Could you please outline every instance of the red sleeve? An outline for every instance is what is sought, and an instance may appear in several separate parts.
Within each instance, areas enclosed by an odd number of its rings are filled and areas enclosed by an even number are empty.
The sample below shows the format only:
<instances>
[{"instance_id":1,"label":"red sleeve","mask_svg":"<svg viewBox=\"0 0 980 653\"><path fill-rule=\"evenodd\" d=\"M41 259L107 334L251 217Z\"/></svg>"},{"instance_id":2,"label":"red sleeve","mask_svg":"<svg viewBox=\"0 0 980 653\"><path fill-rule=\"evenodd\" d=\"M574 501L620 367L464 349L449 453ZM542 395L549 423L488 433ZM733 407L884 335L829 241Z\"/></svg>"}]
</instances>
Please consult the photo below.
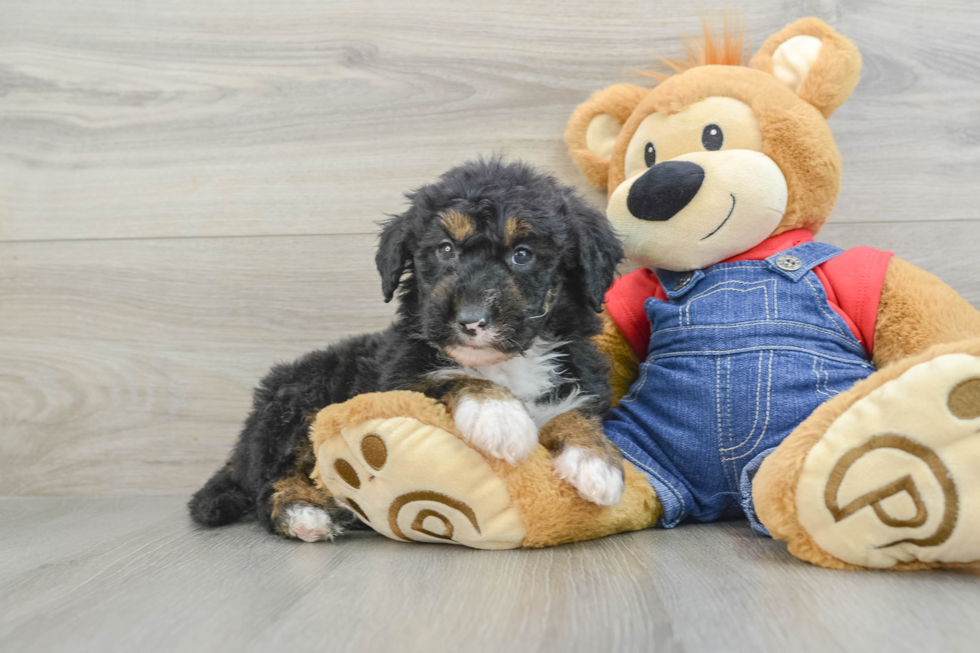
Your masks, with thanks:
<instances>
[{"instance_id":1,"label":"red sleeve","mask_svg":"<svg viewBox=\"0 0 980 653\"><path fill-rule=\"evenodd\" d=\"M874 338L879 304L885 276L892 253L867 247L859 247L848 250L814 269L825 288L831 305L845 320L868 353L869 357L873 354Z\"/></svg>"},{"instance_id":2,"label":"red sleeve","mask_svg":"<svg viewBox=\"0 0 980 653\"><path fill-rule=\"evenodd\" d=\"M611 316L624 335L639 359L645 359L648 352L651 329L644 307L646 299L653 297L666 302L667 298L655 274L650 269L640 269L618 278L606 295L606 306Z\"/></svg>"}]
</instances>

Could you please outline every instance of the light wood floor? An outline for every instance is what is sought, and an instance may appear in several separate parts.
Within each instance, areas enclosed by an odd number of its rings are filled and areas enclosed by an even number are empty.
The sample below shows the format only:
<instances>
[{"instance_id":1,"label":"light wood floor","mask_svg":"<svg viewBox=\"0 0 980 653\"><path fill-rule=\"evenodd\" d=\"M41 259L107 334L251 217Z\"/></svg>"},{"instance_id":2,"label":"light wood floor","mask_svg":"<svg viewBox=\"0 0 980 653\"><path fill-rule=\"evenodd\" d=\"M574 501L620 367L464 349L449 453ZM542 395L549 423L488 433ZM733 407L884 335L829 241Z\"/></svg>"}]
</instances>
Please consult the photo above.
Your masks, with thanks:
<instances>
[{"instance_id":1,"label":"light wood floor","mask_svg":"<svg viewBox=\"0 0 980 653\"><path fill-rule=\"evenodd\" d=\"M0 651L93 650L682 650L976 650L980 585L975 572L893 575L830 573L795 562L781 547L732 524L636 534L548 551L483 554L441 547L399 546L372 536L328 546L278 542L248 524L206 533L191 527L180 504L222 462L248 409L250 388L268 366L352 333L382 328L390 319L372 263L377 220L404 207L401 194L467 158L495 152L541 165L603 204L568 160L561 137L568 114L593 91L615 82L649 83L636 71L682 52L678 36L697 33L699 10L718 23L726 6L744 12L753 45L800 15L818 15L855 40L864 55L864 78L850 101L830 120L844 157L845 177L838 208L821 237L842 247L873 244L934 272L980 307L980 208L976 199L980 174L980 16L974 1L705 0L696 4L663 1L277 0L1 0L0 5L0 498L0 596Z\"/></svg>"},{"instance_id":2,"label":"light wood floor","mask_svg":"<svg viewBox=\"0 0 980 653\"><path fill-rule=\"evenodd\" d=\"M977 611L980 604L980 571L893 574L826 571L788 559L779 543L756 537L744 523L725 523L620 535L602 540L535 551L481 552L443 545L410 546L367 533L332 543L302 544L262 533L253 523L209 531L190 526L180 499L162 497L94 498L15 497L0 500L0 521L20 526L0 531L0 649L7 653L46 651L223 651L431 652L435 651L660 652L859 651L863 653L906 651L976 651ZM71 532L71 547L55 534Z\"/></svg>"}]
</instances>

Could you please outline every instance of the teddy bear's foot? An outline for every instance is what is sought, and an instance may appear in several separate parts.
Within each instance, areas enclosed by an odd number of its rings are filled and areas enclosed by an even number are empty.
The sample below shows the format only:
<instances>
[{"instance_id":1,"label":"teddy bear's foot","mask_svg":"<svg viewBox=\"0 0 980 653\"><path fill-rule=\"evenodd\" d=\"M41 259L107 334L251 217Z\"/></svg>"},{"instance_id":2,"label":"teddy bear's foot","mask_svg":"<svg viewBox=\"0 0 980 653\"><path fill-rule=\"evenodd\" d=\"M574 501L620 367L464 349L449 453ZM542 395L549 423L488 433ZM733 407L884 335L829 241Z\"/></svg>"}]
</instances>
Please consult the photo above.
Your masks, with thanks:
<instances>
[{"instance_id":1,"label":"teddy bear's foot","mask_svg":"<svg viewBox=\"0 0 980 653\"><path fill-rule=\"evenodd\" d=\"M516 548L522 545L525 529L521 516L513 505L506 485L482 456L451 431L452 421L444 411L422 395L411 393L387 393L360 396L345 403L322 411L314 426L314 440L317 447L317 474L333 497L353 510L363 522L393 540L459 544L484 549ZM374 416L401 412L400 416L378 417Z\"/></svg>"},{"instance_id":2,"label":"teddy bear's foot","mask_svg":"<svg viewBox=\"0 0 980 653\"><path fill-rule=\"evenodd\" d=\"M919 568L980 561L980 356L951 352L911 366L890 379L869 392L842 411L802 458L794 501L796 523L787 528L777 521L774 535L788 541L794 554L826 566L855 566L873 568ZM769 497L769 505L759 511L760 517L778 511ZM864 383L875 385L874 375ZM762 486L767 482L760 470Z\"/></svg>"}]
</instances>

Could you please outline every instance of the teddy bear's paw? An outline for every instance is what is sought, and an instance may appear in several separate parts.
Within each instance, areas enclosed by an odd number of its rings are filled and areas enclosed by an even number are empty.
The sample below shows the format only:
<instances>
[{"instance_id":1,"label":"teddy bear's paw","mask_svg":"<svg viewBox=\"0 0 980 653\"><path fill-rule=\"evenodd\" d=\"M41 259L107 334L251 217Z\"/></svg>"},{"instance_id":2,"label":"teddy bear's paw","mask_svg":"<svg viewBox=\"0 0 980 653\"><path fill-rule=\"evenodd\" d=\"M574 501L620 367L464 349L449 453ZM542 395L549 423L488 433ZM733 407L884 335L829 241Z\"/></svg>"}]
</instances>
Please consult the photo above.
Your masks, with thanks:
<instances>
[{"instance_id":1,"label":"teddy bear's paw","mask_svg":"<svg viewBox=\"0 0 980 653\"><path fill-rule=\"evenodd\" d=\"M795 497L799 522L822 549L846 563L880 569L914 561L937 564L980 561L980 357L951 353L917 365L858 400L837 419L805 458Z\"/></svg>"},{"instance_id":2,"label":"teddy bear's paw","mask_svg":"<svg viewBox=\"0 0 980 653\"><path fill-rule=\"evenodd\" d=\"M553 468L557 476L575 487L581 497L598 505L609 506L619 503L625 488L623 467L612 465L587 449L568 445L552 462Z\"/></svg>"},{"instance_id":3,"label":"teddy bear's paw","mask_svg":"<svg viewBox=\"0 0 980 653\"><path fill-rule=\"evenodd\" d=\"M322 508L300 501L291 504L285 507L283 513L284 529L289 536L308 542L332 540L343 533L343 528L335 523L328 512Z\"/></svg>"},{"instance_id":4,"label":"teddy bear's paw","mask_svg":"<svg viewBox=\"0 0 980 653\"><path fill-rule=\"evenodd\" d=\"M488 399L477 396L464 396L453 409L453 416L456 426L467 442L492 457L502 459L513 465L517 465L531 455L538 443L538 429L522 402L516 399Z\"/></svg>"},{"instance_id":5,"label":"teddy bear's paw","mask_svg":"<svg viewBox=\"0 0 980 653\"><path fill-rule=\"evenodd\" d=\"M486 549L513 548L521 546L525 533L524 523L511 499L506 485L479 453L450 432L408 417L373 419L343 429L339 435L325 440L317 450L317 470L324 485L334 498L351 509L360 520L378 532L394 540L457 544Z\"/></svg>"}]
</instances>

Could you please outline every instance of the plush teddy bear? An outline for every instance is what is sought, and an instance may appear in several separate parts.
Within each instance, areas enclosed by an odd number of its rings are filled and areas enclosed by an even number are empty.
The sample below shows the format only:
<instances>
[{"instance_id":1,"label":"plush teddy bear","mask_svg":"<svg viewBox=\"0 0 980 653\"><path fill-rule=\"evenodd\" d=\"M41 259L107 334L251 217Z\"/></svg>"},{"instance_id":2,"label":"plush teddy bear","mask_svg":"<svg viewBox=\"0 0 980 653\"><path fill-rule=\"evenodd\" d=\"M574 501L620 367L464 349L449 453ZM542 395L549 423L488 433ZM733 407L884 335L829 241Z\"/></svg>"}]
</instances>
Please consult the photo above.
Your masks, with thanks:
<instances>
[{"instance_id":1,"label":"plush teddy bear","mask_svg":"<svg viewBox=\"0 0 980 653\"><path fill-rule=\"evenodd\" d=\"M824 23L812 18L798 21L768 39L746 66L741 40L727 33L719 44L707 32L703 47L652 90L622 83L596 93L573 113L565 137L582 174L609 194L607 214L640 269L619 279L608 294L600 346L611 358L615 407L604 428L626 458L626 491L619 505L602 507L586 502L554 475L543 447L518 466L490 458L461 440L445 407L416 393L367 394L320 412L310 434L319 460L313 478L375 529L393 539L457 543L482 548L543 546L688 520L709 521L745 515L759 532L784 540L796 557L833 568L912 569L960 564L980 559L980 314L939 279L885 252L863 247L845 251L812 239L829 217L841 183L841 160L825 120L846 100L858 81L861 61L857 48Z\"/></svg>"}]
</instances>

